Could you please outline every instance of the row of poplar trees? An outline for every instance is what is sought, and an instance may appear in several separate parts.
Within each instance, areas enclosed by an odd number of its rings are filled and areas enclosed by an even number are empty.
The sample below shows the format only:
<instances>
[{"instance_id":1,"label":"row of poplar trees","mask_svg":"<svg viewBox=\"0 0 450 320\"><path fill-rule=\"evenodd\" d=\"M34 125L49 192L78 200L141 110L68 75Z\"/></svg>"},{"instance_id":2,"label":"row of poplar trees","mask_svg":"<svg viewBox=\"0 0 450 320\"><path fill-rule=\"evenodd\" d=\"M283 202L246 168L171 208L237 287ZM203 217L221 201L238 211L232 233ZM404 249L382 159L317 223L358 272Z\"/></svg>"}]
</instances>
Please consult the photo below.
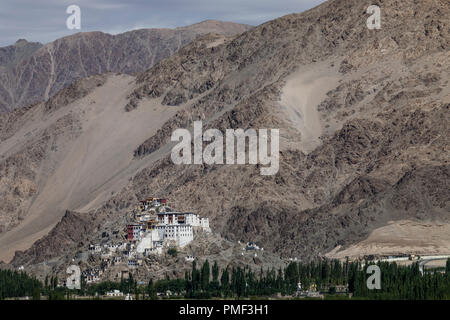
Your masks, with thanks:
<instances>
[{"instance_id":1,"label":"row of poplar trees","mask_svg":"<svg viewBox=\"0 0 450 320\"><path fill-rule=\"evenodd\" d=\"M198 269L197 261L193 261L192 270L185 273L184 279L166 279L155 281L151 280L147 285L139 286L131 274L128 279L123 279L119 282L107 281L87 286L82 282L82 288L77 294L85 295L104 294L108 291L118 289L125 293L134 293L136 297L156 299L158 293L165 293L169 291L173 294L190 298L222 298L257 297L270 296L275 294L288 295L293 295L297 293L301 284L301 290L315 290L327 294L335 294L340 287L339 292L351 293L354 298L371 299L450 299L450 258L445 268L426 271L422 274L417 263L407 266L400 266L395 263L377 262L381 272L381 289L369 290L367 286L367 267L372 263L366 263L332 260L320 260L309 262L292 262L285 268L265 270L261 269L257 272L248 267L233 267L219 268L217 261L211 266L207 259ZM4 270L0 270L0 299L28 296L38 300L43 294L50 299L70 299L70 291L63 287L57 287L57 277L46 278L44 284L23 272Z\"/></svg>"},{"instance_id":2,"label":"row of poplar trees","mask_svg":"<svg viewBox=\"0 0 450 320\"><path fill-rule=\"evenodd\" d=\"M336 293L336 287L340 287L340 292L351 293L353 297L373 299L406 299L410 300L423 299L450 299L450 258L446 264L445 269L431 271L421 274L418 263L414 263L410 266L399 266L395 263L377 262L381 272L381 289L368 289L367 280L371 274L367 274L367 268L371 263L366 261L364 264L346 261L342 263L337 260L320 260L307 263L297 262L292 262L284 269L260 270L257 274L248 267L228 267L221 270L215 262L211 268L207 259L199 269L194 260L191 272L185 272L185 296L189 298L234 297L267 296L276 294L287 295L293 295L299 290L316 290L323 293L330 294ZM178 288L182 285L179 281Z\"/></svg>"}]
</instances>

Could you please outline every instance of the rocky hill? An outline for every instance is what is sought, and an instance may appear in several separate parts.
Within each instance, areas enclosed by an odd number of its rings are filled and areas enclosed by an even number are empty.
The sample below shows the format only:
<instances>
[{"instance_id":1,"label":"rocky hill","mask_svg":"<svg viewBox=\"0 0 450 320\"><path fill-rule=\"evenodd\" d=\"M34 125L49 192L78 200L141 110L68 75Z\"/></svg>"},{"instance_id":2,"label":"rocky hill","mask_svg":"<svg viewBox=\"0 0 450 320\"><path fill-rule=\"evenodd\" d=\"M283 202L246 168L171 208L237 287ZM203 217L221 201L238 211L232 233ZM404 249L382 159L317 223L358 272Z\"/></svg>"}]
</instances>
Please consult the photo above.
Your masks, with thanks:
<instances>
[{"instance_id":1,"label":"rocky hill","mask_svg":"<svg viewBox=\"0 0 450 320\"><path fill-rule=\"evenodd\" d=\"M143 71L149 68L159 61L169 56L199 36L209 33L215 33L227 36L232 36L248 30L251 26L219 21L209 20L194 25L172 29L142 29L115 35L98 32L79 33L56 40L43 46L38 43L29 43L24 40L20 40L14 45L0 49L0 111L7 111L46 100L57 92L79 79L93 75L109 72L117 72L131 74Z\"/></svg>"},{"instance_id":2,"label":"rocky hill","mask_svg":"<svg viewBox=\"0 0 450 320\"><path fill-rule=\"evenodd\" d=\"M1 257L11 257L14 249L21 249L12 261L14 265L39 263L49 259L68 259L61 252L75 252L81 235L60 233L55 239L51 233L26 250L36 240L50 231L61 218L60 225L70 222L65 210L74 210L94 227L92 233L98 233L111 221L119 221L141 198L151 195L168 197L176 209L194 211L210 218L212 229L228 240L256 241L267 249L282 255L309 259L332 252L337 254L359 243L382 227L409 221L430 225L424 232L433 232L435 226L448 225L450 208L449 120L450 94L450 4L447 0L395 1L331 0L311 10L269 21L229 40L216 36L201 37L136 77L107 75L105 82L82 98L47 114L42 104L15 115L14 123L26 123L20 128L27 128L48 118L48 126L70 115L80 126L66 125L64 131L51 131L66 136L50 162L39 160L36 168L46 167L46 178L37 182L27 215L19 226L0 237L0 247L7 248ZM261 176L258 166L242 165L174 165L170 158L170 136L174 129L182 127L191 128L193 121L202 119L205 128L280 128L280 170L275 176ZM407 252L412 242L424 252L439 252L449 249L435 244L450 242L449 235L440 233L439 239L423 241L421 233L410 233L408 239L390 238L389 242L376 243L384 253ZM2 142L0 150L15 156L13 139L27 135L8 120L3 120L4 134L11 137ZM382 9L382 27L378 30L368 30L366 8L377 3ZM59 248L54 253L45 251L43 243ZM43 158L48 160L52 143L48 142ZM13 160L6 170L11 171L19 161ZM401 240L410 241L398 247Z\"/></svg>"}]
</instances>

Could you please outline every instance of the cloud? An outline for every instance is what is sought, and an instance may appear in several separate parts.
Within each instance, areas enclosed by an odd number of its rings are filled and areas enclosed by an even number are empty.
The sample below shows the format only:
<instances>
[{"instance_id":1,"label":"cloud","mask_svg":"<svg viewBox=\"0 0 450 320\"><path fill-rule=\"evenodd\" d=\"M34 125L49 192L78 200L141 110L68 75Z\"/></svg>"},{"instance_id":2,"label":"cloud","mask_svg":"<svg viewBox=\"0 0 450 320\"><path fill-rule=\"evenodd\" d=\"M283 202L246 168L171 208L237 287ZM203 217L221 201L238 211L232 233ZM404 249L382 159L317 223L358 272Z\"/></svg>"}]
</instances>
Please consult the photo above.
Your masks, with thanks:
<instances>
[{"instance_id":1,"label":"cloud","mask_svg":"<svg viewBox=\"0 0 450 320\"><path fill-rule=\"evenodd\" d=\"M60 37L69 35L81 30L67 30L65 22L68 16L65 9L70 5L75 4L80 6L82 15L81 31L101 31L115 34L138 28L168 27L170 28L187 25L209 19L221 20L256 25L283 15L295 12L301 12L319 4L325 0L162 0L39 0L3 0L0 4L0 46L12 44L19 38L24 38L29 41L50 42Z\"/></svg>"}]
</instances>

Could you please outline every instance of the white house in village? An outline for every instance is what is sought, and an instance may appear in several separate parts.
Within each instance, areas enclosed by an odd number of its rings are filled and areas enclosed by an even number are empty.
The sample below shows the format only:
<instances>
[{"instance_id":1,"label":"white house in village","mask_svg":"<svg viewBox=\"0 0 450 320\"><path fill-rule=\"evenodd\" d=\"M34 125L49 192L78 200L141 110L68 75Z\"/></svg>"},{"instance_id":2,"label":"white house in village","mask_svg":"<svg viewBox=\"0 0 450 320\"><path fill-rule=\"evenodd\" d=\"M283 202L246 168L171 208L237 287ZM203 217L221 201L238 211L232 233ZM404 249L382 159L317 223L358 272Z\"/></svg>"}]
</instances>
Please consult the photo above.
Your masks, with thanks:
<instances>
[{"instance_id":1,"label":"white house in village","mask_svg":"<svg viewBox=\"0 0 450 320\"><path fill-rule=\"evenodd\" d=\"M82 272L82 275L86 282L88 284L96 282L100 280L100 276L102 275L102 271L98 269L89 269Z\"/></svg>"},{"instance_id":2,"label":"white house in village","mask_svg":"<svg viewBox=\"0 0 450 320\"><path fill-rule=\"evenodd\" d=\"M114 253L119 249L122 244L120 243L116 244L110 244L107 246L110 253Z\"/></svg>"},{"instance_id":3,"label":"white house in village","mask_svg":"<svg viewBox=\"0 0 450 320\"><path fill-rule=\"evenodd\" d=\"M132 268L137 267L139 264L137 259L128 259L127 265Z\"/></svg>"},{"instance_id":4,"label":"white house in village","mask_svg":"<svg viewBox=\"0 0 450 320\"><path fill-rule=\"evenodd\" d=\"M89 252L89 253L94 254L100 254L102 252L102 248L101 245L97 244L93 245L95 244L90 244L88 248Z\"/></svg>"},{"instance_id":5,"label":"white house in village","mask_svg":"<svg viewBox=\"0 0 450 320\"><path fill-rule=\"evenodd\" d=\"M110 297L119 297L125 295L120 291L115 289L115 290L107 292L106 295Z\"/></svg>"}]
</instances>

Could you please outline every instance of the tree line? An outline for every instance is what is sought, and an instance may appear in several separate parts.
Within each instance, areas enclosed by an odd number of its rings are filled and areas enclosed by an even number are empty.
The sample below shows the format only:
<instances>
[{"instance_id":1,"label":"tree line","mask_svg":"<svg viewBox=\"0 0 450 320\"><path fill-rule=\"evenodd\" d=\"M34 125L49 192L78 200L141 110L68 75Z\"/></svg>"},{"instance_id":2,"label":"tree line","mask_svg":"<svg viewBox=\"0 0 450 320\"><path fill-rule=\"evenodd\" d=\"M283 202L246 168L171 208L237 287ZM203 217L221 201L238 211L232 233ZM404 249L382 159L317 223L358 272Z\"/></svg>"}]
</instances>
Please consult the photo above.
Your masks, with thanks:
<instances>
[{"instance_id":1,"label":"tree line","mask_svg":"<svg viewBox=\"0 0 450 320\"><path fill-rule=\"evenodd\" d=\"M395 263L377 262L381 272L381 289L369 290L367 286L367 268L372 262L355 262L320 259L312 262L291 262L284 268L254 271L249 266L220 268L216 262L211 266L207 259L200 267L197 261L193 262L191 270L185 272L184 278L151 280L146 285L138 284L131 273L127 279L122 278L120 282L106 281L88 285L82 280L81 290L69 290L64 287L58 287L57 276L47 277L43 283L23 272L4 270L0 270L0 299L28 296L38 300L42 294L51 299L70 299L72 295L91 296L101 296L112 290L119 290L125 294L130 293L137 299L157 299L159 295L170 292L171 296L198 299L263 297L277 295L292 297L297 296L300 292L317 291L330 296L340 293L347 297L362 299L450 299L450 259L448 259L445 268L429 270L422 274L417 263L407 266L400 266Z\"/></svg>"},{"instance_id":2,"label":"tree line","mask_svg":"<svg viewBox=\"0 0 450 320\"><path fill-rule=\"evenodd\" d=\"M39 280L34 277L30 277L29 275L24 272L15 271L7 270L0 270L0 300L8 298L29 296L37 300L40 296L40 293L42 289L42 284Z\"/></svg>"},{"instance_id":3,"label":"tree line","mask_svg":"<svg viewBox=\"0 0 450 320\"><path fill-rule=\"evenodd\" d=\"M320 259L309 263L301 262L292 262L285 268L265 270L261 270L257 273L248 267L227 267L220 270L216 261L211 268L207 259L199 269L194 260L191 272L185 272L185 298L230 298L270 296L276 294L287 296L292 296L302 291L316 291L326 294L335 294L339 292L351 295L356 298L377 299L406 299L410 300L425 299L450 299L450 259L447 260L445 269L427 270L421 273L417 262L409 266L400 266L395 263L381 262L376 263L381 270L381 289L370 290L367 285L367 280L370 275L367 271L368 265L375 264L367 261L363 263L344 261Z\"/></svg>"}]
</instances>

